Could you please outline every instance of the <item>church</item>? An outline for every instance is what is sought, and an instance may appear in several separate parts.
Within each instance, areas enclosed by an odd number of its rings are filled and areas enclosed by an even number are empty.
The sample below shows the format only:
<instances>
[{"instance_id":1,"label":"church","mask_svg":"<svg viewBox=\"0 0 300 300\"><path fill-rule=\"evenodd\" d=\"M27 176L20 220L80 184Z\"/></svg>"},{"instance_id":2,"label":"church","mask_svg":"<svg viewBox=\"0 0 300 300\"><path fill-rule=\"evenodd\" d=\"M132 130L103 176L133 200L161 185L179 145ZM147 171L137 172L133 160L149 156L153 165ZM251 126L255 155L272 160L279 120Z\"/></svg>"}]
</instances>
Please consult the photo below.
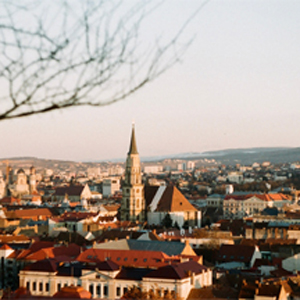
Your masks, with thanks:
<instances>
[{"instance_id":1,"label":"church","mask_svg":"<svg viewBox=\"0 0 300 300\"><path fill-rule=\"evenodd\" d=\"M176 187L171 185L167 186L145 186L142 182L142 175L139 154L137 148L135 129L134 124L132 128L131 139L129 149L127 156L125 174L125 181L122 188L123 194L121 208L121 221L136 221L143 222L147 221L148 225L160 225L167 214L169 214L174 224L177 223L180 228L185 224L191 227L201 227L201 212L196 209L184 196Z\"/></svg>"}]
</instances>

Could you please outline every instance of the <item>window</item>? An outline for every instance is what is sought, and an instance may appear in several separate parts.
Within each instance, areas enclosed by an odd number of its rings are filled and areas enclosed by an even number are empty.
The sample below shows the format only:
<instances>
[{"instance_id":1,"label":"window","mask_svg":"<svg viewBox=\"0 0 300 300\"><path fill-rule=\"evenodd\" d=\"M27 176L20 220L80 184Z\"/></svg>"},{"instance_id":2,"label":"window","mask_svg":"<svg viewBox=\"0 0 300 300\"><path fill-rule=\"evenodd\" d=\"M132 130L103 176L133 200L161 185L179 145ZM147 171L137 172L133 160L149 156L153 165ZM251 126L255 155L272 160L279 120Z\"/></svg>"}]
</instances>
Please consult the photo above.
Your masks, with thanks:
<instances>
[{"instance_id":1,"label":"window","mask_svg":"<svg viewBox=\"0 0 300 300\"><path fill-rule=\"evenodd\" d=\"M59 282L57 285L57 291L60 291L61 289L61 284Z\"/></svg>"},{"instance_id":2,"label":"window","mask_svg":"<svg viewBox=\"0 0 300 300\"><path fill-rule=\"evenodd\" d=\"M97 295L99 295L100 297L101 293L101 285L97 285L96 290Z\"/></svg>"},{"instance_id":3,"label":"window","mask_svg":"<svg viewBox=\"0 0 300 300\"><path fill-rule=\"evenodd\" d=\"M43 290L43 283L41 281L39 284L39 291L42 292Z\"/></svg>"},{"instance_id":4,"label":"window","mask_svg":"<svg viewBox=\"0 0 300 300\"><path fill-rule=\"evenodd\" d=\"M124 287L123 289L123 293L124 295L127 291L128 290L127 287Z\"/></svg>"},{"instance_id":5,"label":"window","mask_svg":"<svg viewBox=\"0 0 300 300\"><path fill-rule=\"evenodd\" d=\"M90 284L89 289L89 291L93 297L94 292L94 288L93 284Z\"/></svg>"},{"instance_id":6,"label":"window","mask_svg":"<svg viewBox=\"0 0 300 300\"><path fill-rule=\"evenodd\" d=\"M108 296L108 286L105 285L104 287L104 291L103 292L104 296Z\"/></svg>"},{"instance_id":7,"label":"window","mask_svg":"<svg viewBox=\"0 0 300 300\"><path fill-rule=\"evenodd\" d=\"M143 261L146 262L147 261L147 257L146 259L145 257Z\"/></svg>"},{"instance_id":8,"label":"window","mask_svg":"<svg viewBox=\"0 0 300 300\"><path fill-rule=\"evenodd\" d=\"M126 257L125 256L124 261L127 261L128 258Z\"/></svg>"},{"instance_id":9,"label":"window","mask_svg":"<svg viewBox=\"0 0 300 300\"><path fill-rule=\"evenodd\" d=\"M48 292L49 292L49 283L46 283L45 286L45 291Z\"/></svg>"},{"instance_id":10,"label":"window","mask_svg":"<svg viewBox=\"0 0 300 300\"><path fill-rule=\"evenodd\" d=\"M120 259L120 257L117 257L117 261L121 260Z\"/></svg>"},{"instance_id":11,"label":"window","mask_svg":"<svg viewBox=\"0 0 300 300\"><path fill-rule=\"evenodd\" d=\"M26 288L29 292L30 288L30 282L27 282L26 284Z\"/></svg>"},{"instance_id":12,"label":"window","mask_svg":"<svg viewBox=\"0 0 300 300\"><path fill-rule=\"evenodd\" d=\"M32 290L35 291L36 291L36 282L33 282L33 285Z\"/></svg>"},{"instance_id":13,"label":"window","mask_svg":"<svg viewBox=\"0 0 300 300\"><path fill-rule=\"evenodd\" d=\"M116 295L119 296L121 295L121 289L122 288L118 287L116 289Z\"/></svg>"},{"instance_id":14,"label":"window","mask_svg":"<svg viewBox=\"0 0 300 300\"><path fill-rule=\"evenodd\" d=\"M136 207L139 208L140 204L140 202L138 198L136 202Z\"/></svg>"}]
</instances>

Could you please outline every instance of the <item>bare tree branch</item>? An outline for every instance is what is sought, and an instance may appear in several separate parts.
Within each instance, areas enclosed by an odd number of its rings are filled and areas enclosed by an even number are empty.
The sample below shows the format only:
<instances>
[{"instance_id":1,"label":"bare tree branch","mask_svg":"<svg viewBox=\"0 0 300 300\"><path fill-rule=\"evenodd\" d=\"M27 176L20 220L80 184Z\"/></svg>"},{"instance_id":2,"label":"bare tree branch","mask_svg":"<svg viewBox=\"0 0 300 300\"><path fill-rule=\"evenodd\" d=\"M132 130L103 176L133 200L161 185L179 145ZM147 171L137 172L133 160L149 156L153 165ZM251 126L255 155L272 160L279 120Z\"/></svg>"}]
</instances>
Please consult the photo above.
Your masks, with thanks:
<instances>
[{"instance_id":1,"label":"bare tree branch","mask_svg":"<svg viewBox=\"0 0 300 300\"><path fill-rule=\"evenodd\" d=\"M106 1L80 0L22 1L22 6L15 0L0 0L0 120L18 118L74 106L88 105L93 106L106 106L126 98L167 70L179 60L190 44L188 42L179 47L178 42L190 19L180 28L179 32L166 43L162 43L159 38L153 46L143 50L140 41L140 31L143 21L158 7L150 2L139 1L137 5L124 12L122 2Z\"/></svg>"}]
</instances>

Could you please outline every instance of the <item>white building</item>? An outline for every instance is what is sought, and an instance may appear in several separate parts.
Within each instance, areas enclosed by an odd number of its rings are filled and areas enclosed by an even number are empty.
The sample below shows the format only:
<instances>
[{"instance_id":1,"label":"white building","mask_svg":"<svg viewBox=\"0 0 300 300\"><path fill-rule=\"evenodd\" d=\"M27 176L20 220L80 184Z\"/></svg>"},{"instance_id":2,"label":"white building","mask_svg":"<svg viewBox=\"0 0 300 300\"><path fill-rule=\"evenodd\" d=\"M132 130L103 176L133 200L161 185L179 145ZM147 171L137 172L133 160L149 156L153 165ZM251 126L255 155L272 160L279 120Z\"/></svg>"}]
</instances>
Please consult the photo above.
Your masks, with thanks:
<instances>
[{"instance_id":1,"label":"white building","mask_svg":"<svg viewBox=\"0 0 300 300\"><path fill-rule=\"evenodd\" d=\"M243 174L239 172L230 172L227 177L227 179L228 181L233 183L237 183L239 184L243 182Z\"/></svg>"},{"instance_id":2,"label":"white building","mask_svg":"<svg viewBox=\"0 0 300 300\"><path fill-rule=\"evenodd\" d=\"M115 194L115 192L120 191L121 186L120 185L120 178L116 177L113 177L109 178L105 178L103 181L103 191L102 193L103 197L109 197Z\"/></svg>"},{"instance_id":3,"label":"white building","mask_svg":"<svg viewBox=\"0 0 300 300\"><path fill-rule=\"evenodd\" d=\"M292 203L285 194L277 193L279 194L234 194L228 195L224 198L223 205L224 218L241 218L248 215L252 215L261 211L268 207L275 207L280 208L284 205Z\"/></svg>"},{"instance_id":4,"label":"white building","mask_svg":"<svg viewBox=\"0 0 300 300\"><path fill-rule=\"evenodd\" d=\"M148 166L145 166L144 169L144 173L149 174L154 174L159 173L163 171L163 166L157 165L152 165Z\"/></svg>"},{"instance_id":5,"label":"white building","mask_svg":"<svg viewBox=\"0 0 300 300\"><path fill-rule=\"evenodd\" d=\"M145 291L160 289L161 293L168 292L182 300L186 299L191 289L197 288L201 288L212 285L212 271L206 267L194 261L190 261L176 264L166 265L157 269L143 268L122 268L117 264L109 260L91 264L87 263L83 264L79 262L59 264L54 260L49 259L40 261L26 267L20 271L19 275L20 287L26 287L33 296L51 296L60 291L63 286L80 286L85 290L90 292L93 298L98 298L112 300L121 298L130 287L139 286ZM130 250L127 255L130 256Z\"/></svg>"}]
</instances>

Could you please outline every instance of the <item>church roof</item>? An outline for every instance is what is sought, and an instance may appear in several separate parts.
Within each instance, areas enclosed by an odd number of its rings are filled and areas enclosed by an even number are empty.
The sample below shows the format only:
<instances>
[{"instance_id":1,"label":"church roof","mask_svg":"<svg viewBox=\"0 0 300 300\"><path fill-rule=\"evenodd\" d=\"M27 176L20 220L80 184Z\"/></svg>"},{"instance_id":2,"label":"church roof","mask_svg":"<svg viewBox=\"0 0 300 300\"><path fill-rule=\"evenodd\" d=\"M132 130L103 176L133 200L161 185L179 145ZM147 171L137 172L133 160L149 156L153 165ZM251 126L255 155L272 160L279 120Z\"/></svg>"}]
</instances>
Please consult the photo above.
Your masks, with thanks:
<instances>
[{"instance_id":1,"label":"church roof","mask_svg":"<svg viewBox=\"0 0 300 300\"><path fill-rule=\"evenodd\" d=\"M153 201L156 197L157 205L154 211L159 212L171 212L194 211L198 211L184 196L175 186L145 186L145 197L147 206L150 206Z\"/></svg>"},{"instance_id":2,"label":"church roof","mask_svg":"<svg viewBox=\"0 0 300 300\"><path fill-rule=\"evenodd\" d=\"M136 143L135 133L135 129L134 124L132 128L132 132L130 146L128 154L138 154Z\"/></svg>"}]
</instances>

